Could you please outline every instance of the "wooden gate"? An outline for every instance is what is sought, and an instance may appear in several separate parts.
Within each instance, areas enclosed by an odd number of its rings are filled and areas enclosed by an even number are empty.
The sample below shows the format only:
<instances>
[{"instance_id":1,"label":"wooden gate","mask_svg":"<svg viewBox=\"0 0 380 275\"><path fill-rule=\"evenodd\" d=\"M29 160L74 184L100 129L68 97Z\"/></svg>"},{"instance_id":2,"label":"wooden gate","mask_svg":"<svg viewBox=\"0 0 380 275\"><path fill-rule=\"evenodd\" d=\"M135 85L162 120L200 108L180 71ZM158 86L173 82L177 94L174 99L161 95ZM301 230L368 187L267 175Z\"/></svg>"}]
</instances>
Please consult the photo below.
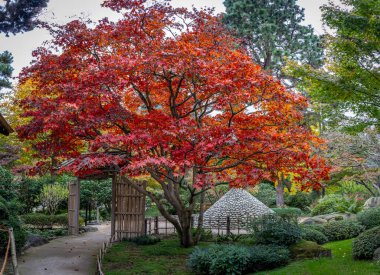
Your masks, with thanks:
<instances>
[{"instance_id":1,"label":"wooden gate","mask_svg":"<svg viewBox=\"0 0 380 275\"><path fill-rule=\"evenodd\" d=\"M112 195L113 200L112 203L112 209L111 234L115 240L120 241L123 239L128 239L145 234L145 196L136 190L129 184L122 180L122 178L118 175L113 178ZM145 182L141 184L144 189L147 187Z\"/></svg>"},{"instance_id":2,"label":"wooden gate","mask_svg":"<svg viewBox=\"0 0 380 275\"><path fill-rule=\"evenodd\" d=\"M68 233L71 234L75 234L75 235L79 234L79 217L80 195L80 184L79 180L73 181L75 182L70 183L68 187L69 189L68 211Z\"/></svg>"}]
</instances>

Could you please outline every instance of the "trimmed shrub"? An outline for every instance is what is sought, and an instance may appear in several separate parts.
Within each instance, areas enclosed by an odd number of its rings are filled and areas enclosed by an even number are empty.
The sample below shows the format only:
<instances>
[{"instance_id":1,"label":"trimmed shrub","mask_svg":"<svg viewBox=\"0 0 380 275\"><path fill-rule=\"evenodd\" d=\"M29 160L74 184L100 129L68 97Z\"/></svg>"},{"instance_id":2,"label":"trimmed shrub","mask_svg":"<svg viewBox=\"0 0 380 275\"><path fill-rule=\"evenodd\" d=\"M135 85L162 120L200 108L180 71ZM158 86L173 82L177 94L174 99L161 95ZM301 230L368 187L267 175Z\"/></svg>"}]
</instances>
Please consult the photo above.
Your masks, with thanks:
<instances>
[{"instance_id":1,"label":"trimmed shrub","mask_svg":"<svg viewBox=\"0 0 380 275\"><path fill-rule=\"evenodd\" d=\"M212 245L207 248L202 249L198 248L194 249L189 258L187 264L195 273L200 274L213 274L217 275L222 274L242 274L248 270L250 262L250 249L244 246L230 245Z\"/></svg>"},{"instance_id":2,"label":"trimmed shrub","mask_svg":"<svg viewBox=\"0 0 380 275\"><path fill-rule=\"evenodd\" d=\"M336 212L336 208L340 200L342 200L342 196L334 195L329 195L319 200L318 204L311 210L311 213L313 216L318 215L329 214L335 212Z\"/></svg>"},{"instance_id":3,"label":"trimmed shrub","mask_svg":"<svg viewBox=\"0 0 380 275\"><path fill-rule=\"evenodd\" d=\"M353 249L352 247L353 257L356 259L372 259L374 253L376 249L380 247L380 226L379 226L368 230L360 234L357 238L353 240Z\"/></svg>"},{"instance_id":4,"label":"trimmed shrub","mask_svg":"<svg viewBox=\"0 0 380 275\"><path fill-rule=\"evenodd\" d=\"M244 274L248 270L250 261L250 252L248 248L243 246L231 245L222 245L218 247L215 247L215 251L212 253L214 256L211 261L210 270L210 274L229 274L233 275L234 274Z\"/></svg>"},{"instance_id":5,"label":"trimmed shrub","mask_svg":"<svg viewBox=\"0 0 380 275\"><path fill-rule=\"evenodd\" d=\"M288 193L285 194L285 204L293 208L298 208L302 210L303 211L307 211L310 206L312 202L312 197L311 193L303 192L300 191L293 195L292 195Z\"/></svg>"},{"instance_id":6,"label":"trimmed shrub","mask_svg":"<svg viewBox=\"0 0 380 275\"><path fill-rule=\"evenodd\" d=\"M250 260L249 270L255 272L261 270L271 269L286 265L290 259L290 252L286 247L273 245L255 245L250 251L251 255Z\"/></svg>"},{"instance_id":7,"label":"trimmed shrub","mask_svg":"<svg viewBox=\"0 0 380 275\"><path fill-rule=\"evenodd\" d=\"M380 207L375 207L377 208L371 208L363 211L358 214L357 217L358 221L367 229L374 228L372 227L380 226Z\"/></svg>"},{"instance_id":8,"label":"trimmed shrub","mask_svg":"<svg viewBox=\"0 0 380 275\"><path fill-rule=\"evenodd\" d=\"M152 245L157 243L161 241L159 237L150 235L142 235L144 236L139 236L131 239L131 241L138 245Z\"/></svg>"},{"instance_id":9,"label":"trimmed shrub","mask_svg":"<svg viewBox=\"0 0 380 275\"><path fill-rule=\"evenodd\" d=\"M209 250L210 249L202 249L198 247L195 247L189 257L187 261L187 266L193 270L195 274L209 274L210 265L212 260L212 256Z\"/></svg>"},{"instance_id":10,"label":"trimmed shrub","mask_svg":"<svg viewBox=\"0 0 380 275\"><path fill-rule=\"evenodd\" d=\"M30 225L36 228L41 229L48 228L52 228L53 225L60 226L66 228L68 227L68 214L66 213L61 214L57 215L48 215L40 213L31 213L33 214L28 214L20 216L21 219L25 224ZM84 225L84 219L81 217L79 217L79 223L81 226Z\"/></svg>"},{"instance_id":11,"label":"trimmed shrub","mask_svg":"<svg viewBox=\"0 0 380 275\"><path fill-rule=\"evenodd\" d=\"M287 221L280 217L276 215L270 214L272 215L265 215L251 222L248 226L248 228L254 237L257 244L267 244L284 245L288 246L296 243L301 240L301 230L298 224Z\"/></svg>"},{"instance_id":12,"label":"trimmed shrub","mask_svg":"<svg viewBox=\"0 0 380 275\"><path fill-rule=\"evenodd\" d=\"M282 218L287 221L297 223L298 219L302 214L302 210L298 208L289 207L285 208L272 208L273 211Z\"/></svg>"},{"instance_id":13,"label":"trimmed shrub","mask_svg":"<svg viewBox=\"0 0 380 275\"><path fill-rule=\"evenodd\" d=\"M189 257L187 264L196 274L243 274L250 271L256 271L274 268L285 265L289 262L290 256L290 252L286 247L273 245L257 245L250 248L246 246L230 245L212 245L206 248L195 248Z\"/></svg>"},{"instance_id":14,"label":"trimmed shrub","mask_svg":"<svg viewBox=\"0 0 380 275\"><path fill-rule=\"evenodd\" d=\"M307 227L303 227L302 230L302 239L305 240L315 242L318 244L324 244L328 242L328 238L321 232L315 229Z\"/></svg>"},{"instance_id":15,"label":"trimmed shrub","mask_svg":"<svg viewBox=\"0 0 380 275\"><path fill-rule=\"evenodd\" d=\"M324 224L323 227L322 233L327 237L329 241L333 241L342 240L353 238L359 235L364 229L364 227L356 221L348 220L341 220L339 221L332 221Z\"/></svg>"}]
</instances>

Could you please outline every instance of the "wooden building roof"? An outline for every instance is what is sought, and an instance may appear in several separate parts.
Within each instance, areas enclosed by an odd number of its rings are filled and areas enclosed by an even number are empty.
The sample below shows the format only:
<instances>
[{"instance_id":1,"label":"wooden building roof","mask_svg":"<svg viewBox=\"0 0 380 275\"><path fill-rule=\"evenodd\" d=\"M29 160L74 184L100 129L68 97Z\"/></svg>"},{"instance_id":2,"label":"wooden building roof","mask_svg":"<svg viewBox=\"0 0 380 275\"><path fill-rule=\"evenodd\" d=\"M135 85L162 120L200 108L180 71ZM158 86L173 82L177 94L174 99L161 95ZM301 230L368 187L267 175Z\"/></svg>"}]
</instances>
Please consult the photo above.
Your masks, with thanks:
<instances>
[{"instance_id":1,"label":"wooden building roof","mask_svg":"<svg viewBox=\"0 0 380 275\"><path fill-rule=\"evenodd\" d=\"M0 113L0 133L8 136L10 133L14 132L14 131L2 115Z\"/></svg>"}]
</instances>

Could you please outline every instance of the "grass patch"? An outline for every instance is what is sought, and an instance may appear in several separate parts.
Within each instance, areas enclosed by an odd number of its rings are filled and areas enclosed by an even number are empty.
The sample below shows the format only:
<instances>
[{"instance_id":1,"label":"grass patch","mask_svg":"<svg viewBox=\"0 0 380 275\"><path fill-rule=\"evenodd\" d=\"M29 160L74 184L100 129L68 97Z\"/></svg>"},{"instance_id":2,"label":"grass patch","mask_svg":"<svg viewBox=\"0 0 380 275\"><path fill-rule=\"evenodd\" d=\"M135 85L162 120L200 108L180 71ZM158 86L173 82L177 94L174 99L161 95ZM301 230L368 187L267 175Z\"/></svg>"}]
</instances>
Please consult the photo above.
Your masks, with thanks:
<instances>
[{"instance_id":1,"label":"grass patch","mask_svg":"<svg viewBox=\"0 0 380 275\"><path fill-rule=\"evenodd\" d=\"M186 266L186 261L193 248L183 248L179 246L179 242L177 238L170 238L172 239L167 239L153 245L148 245L140 246L127 241L116 244L109 250L104 259L103 266L105 274L110 275L139 274L191 274L191 272ZM206 243L200 243L199 246L206 246Z\"/></svg>"},{"instance_id":2,"label":"grass patch","mask_svg":"<svg viewBox=\"0 0 380 275\"><path fill-rule=\"evenodd\" d=\"M104 258L103 265L105 274L110 275L145 274L168 274L185 275L194 274L186 266L187 258L194 248L183 248L179 246L178 239L174 237L162 241L153 245L148 245L140 246L130 242L124 242L116 244L111 248ZM331 249L333 254L332 258L325 258L314 260L302 260L294 262L285 267L269 271L260 272L254 274L274 274L288 275L292 274L313 275L338 275L342 274L347 275L376 275L380 274L380 264L374 262L353 260L352 257L352 240L345 240L326 244L324 247ZM199 246L204 247L211 243L200 243Z\"/></svg>"},{"instance_id":3,"label":"grass patch","mask_svg":"<svg viewBox=\"0 0 380 275\"><path fill-rule=\"evenodd\" d=\"M255 274L266 275L266 274L275 275L287 275L291 274L314 275L338 275L342 274L347 275L376 275L380 274L380 265L374 262L353 260L352 255L352 240L345 240L343 241L332 242L322 246L332 250L332 258L326 258L311 260L296 261L283 268L278 269L271 271L266 271Z\"/></svg>"}]
</instances>

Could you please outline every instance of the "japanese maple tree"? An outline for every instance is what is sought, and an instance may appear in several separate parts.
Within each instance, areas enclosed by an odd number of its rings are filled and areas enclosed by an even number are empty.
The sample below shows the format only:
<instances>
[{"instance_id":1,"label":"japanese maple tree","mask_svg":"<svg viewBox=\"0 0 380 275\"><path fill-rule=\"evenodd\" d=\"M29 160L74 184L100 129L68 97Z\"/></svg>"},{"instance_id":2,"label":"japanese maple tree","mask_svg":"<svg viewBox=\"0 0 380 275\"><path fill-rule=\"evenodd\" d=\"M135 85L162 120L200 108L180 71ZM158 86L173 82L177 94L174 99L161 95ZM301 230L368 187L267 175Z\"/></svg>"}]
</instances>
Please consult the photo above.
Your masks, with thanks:
<instances>
[{"instance_id":1,"label":"japanese maple tree","mask_svg":"<svg viewBox=\"0 0 380 275\"><path fill-rule=\"evenodd\" d=\"M49 156L54 152L58 159L76 158L67 169L77 175L92 173L101 167L110 166L120 167L124 179L155 202L162 215L176 227L183 246L191 246L199 240L199 233L194 239L191 230L191 218L197 201L201 205L197 233L201 232L205 191L215 185L226 182L238 187L257 184L263 179L275 180L273 170L285 170L285 163L292 163L299 172L296 181L306 188L319 188L320 180L327 177L328 170L321 158L316 165L311 161L314 149L321 142L301 125L303 109L308 105L304 97L290 92L271 76L266 75L258 65L253 64L244 49L240 48L238 41L225 31L218 17L212 15L212 11L175 9L168 4L154 2L148 5L146 0L107 0L104 5L122 14L123 18L117 22L109 22L106 18L91 28L81 21L74 21L64 26L52 29L53 39L50 47L39 48L35 52L36 62L22 72L21 82L33 79L34 91L20 103L29 122L17 130L21 138L36 140L35 146L42 156ZM162 194L155 194L141 188L135 177L148 174L162 186ZM178 215L178 219L173 218L164 207L164 201L172 205ZM186 199L179 195L186 191Z\"/></svg>"}]
</instances>

